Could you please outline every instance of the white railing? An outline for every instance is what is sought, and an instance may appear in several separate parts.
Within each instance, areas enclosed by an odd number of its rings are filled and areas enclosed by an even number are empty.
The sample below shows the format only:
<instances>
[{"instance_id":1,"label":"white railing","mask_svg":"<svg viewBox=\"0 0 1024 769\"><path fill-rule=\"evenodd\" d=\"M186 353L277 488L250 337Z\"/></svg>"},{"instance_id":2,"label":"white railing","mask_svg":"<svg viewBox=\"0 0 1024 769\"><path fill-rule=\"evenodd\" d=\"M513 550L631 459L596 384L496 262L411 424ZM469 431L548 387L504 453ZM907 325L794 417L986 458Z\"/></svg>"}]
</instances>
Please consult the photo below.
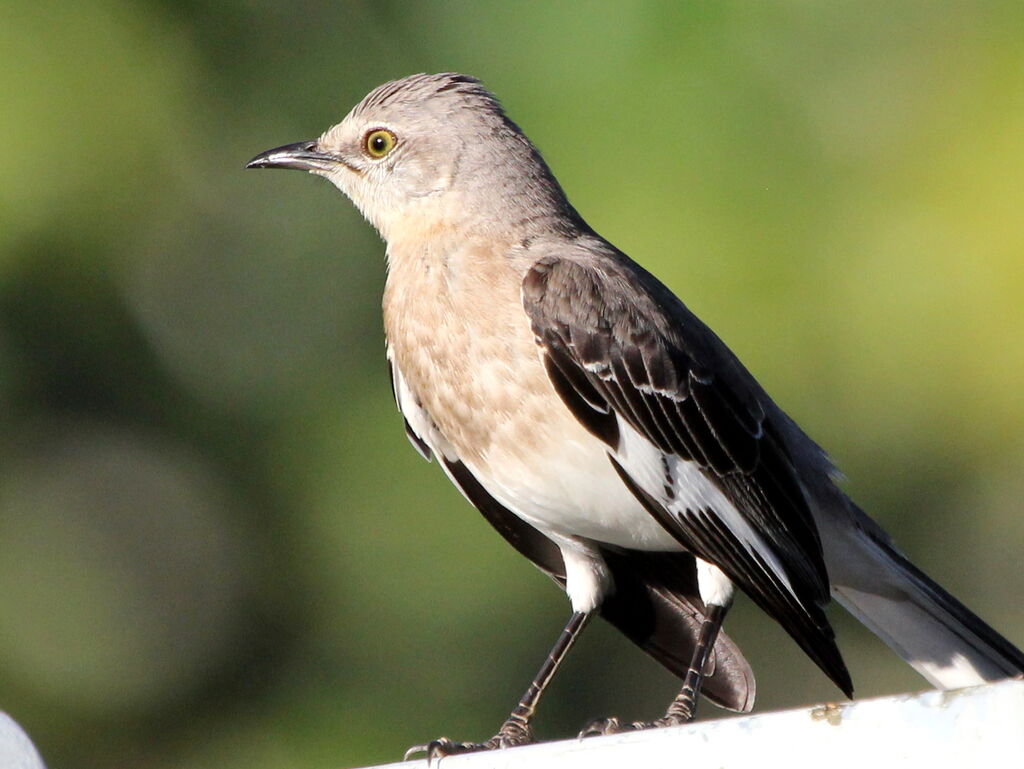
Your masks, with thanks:
<instances>
[{"instance_id":1,"label":"white railing","mask_svg":"<svg viewBox=\"0 0 1024 769\"><path fill-rule=\"evenodd\" d=\"M988 769L1024 766L1024 680L1015 680L954 691L937 691L825 705L802 709L700 722L691 725L581 740L566 740L506 750L447 757L433 764L438 769L720 769L764 769L778 766L787 769ZM45 769L30 740L13 720L0 712L0 769ZM422 769L427 762L421 759L373 769Z\"/></svg>"},{"instance_id":2,"label":"white railing","mask_svg":"<svg viewBox=\"0 0 1024 769\"><path fill-rule=\"evenodd\" d=\"M699 722L691 725L580 740L559 741L501 751L447 757L433 764L438 769L665 769L761 769L776 767L788 769L899 769L923 767L930 769L994 769L998 767L1024 767L1024 681L1015 680L953 691L936 691L816 706L810 708ZM425 761L389 764L386 769L423 769Z\"/></svg>"},{"instance_id":3,"label":"white railing","mask_svg":"<svg viewBox=\"0 0 1024 769\"><path fill-rule=\"evenodd\" d=\"M0 712L0 769L45 769L43 762L28 736L7 714Z\"/></svg>"}]
</instances>

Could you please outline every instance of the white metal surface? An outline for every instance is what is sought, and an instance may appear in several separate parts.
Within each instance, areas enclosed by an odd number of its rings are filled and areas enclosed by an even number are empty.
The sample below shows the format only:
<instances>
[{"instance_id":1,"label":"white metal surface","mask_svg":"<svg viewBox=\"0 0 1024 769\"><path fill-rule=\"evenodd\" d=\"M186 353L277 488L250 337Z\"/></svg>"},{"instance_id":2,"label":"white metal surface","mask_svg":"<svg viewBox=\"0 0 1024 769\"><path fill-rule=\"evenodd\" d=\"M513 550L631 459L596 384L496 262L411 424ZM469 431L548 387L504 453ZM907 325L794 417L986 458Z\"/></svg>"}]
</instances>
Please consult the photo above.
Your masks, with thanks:
<instances>
[{"instance_id":1,"label":"white metal surface","mask_svg":"<svg viewBox=\"0 0 1024 769\"><path fill-rule=\"evenodd\" d=\"M1014 680L953 691L928 691L923 693L825 705L810 708L700 722L691 725L612 736L554 742L506 750L447 757L433 765L439 769L555 769L626 769L630 768L741 769L781 766L791 769L873 769L924 767L929 769L1024 766L1024 681ZM425 759L387 765L387 769L423 769Z\"/></svg>"},{"instance_id":2,"label":"white metal surface","mask_svg":"<svg viewBox=\"0 0 1024 769\"><path fill-rule=\"evenodd\" d=\"M0 712L0 769L45 769L43 762L30 739L16 722L5 713Z\"/></svg>"}]
</instances>

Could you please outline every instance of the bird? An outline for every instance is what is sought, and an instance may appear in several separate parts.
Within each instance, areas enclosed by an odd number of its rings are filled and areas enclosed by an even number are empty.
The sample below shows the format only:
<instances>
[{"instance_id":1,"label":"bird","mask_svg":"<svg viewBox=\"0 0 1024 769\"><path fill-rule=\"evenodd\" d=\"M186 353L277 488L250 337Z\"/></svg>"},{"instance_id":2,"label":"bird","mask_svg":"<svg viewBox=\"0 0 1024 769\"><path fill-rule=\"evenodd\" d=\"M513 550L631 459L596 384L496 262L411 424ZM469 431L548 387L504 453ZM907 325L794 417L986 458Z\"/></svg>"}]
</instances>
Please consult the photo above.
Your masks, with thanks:
<instances>
[{"instance_id":1,"label":"bird","mask_svg":"<svg viewBox=\"0 0 1024 769\"><path fill-rule=\"evenodd\" d=\"M379 85L321 137L278 147L256 155L246 167L296 169L326 178L348 197L386 242L387 275L382 304L391 385L410 442L428 460L436 459L444 473L504 539L566 591L570 618L522 698L492 738L463 743L442 737L409 750L432 757L522 745L534 740L532 721L545 688L590 620L599 614L683 681L664 716L649 722L601 718L585 725L582 736L684 724L694 719L699 695L738 713L752 709L756 688L751 666L721 626L739 591L777 622L848 698L854 687L824 609L832 597L937 688L954 688L1017 676L1024 672L1024 654L912 563L882 528L845 494L832 459L772 399L722 340L663 283L592 229L573 206L538 150L478 78L449 72L414 75Z\"/></svg>"}]
</instances>

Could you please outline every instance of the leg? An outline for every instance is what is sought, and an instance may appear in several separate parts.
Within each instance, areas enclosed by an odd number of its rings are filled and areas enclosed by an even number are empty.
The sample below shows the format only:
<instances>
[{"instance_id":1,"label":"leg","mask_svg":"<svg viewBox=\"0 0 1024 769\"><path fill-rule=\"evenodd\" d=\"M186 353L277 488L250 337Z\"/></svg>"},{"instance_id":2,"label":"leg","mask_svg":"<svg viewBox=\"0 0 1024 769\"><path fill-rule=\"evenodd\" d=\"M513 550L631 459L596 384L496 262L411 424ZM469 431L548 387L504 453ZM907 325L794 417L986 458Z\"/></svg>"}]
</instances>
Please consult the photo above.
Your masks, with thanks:
<instances>
[{"instance_id":1,"label":"leg","mask_svg":"<svg viewBox=\"0 0 1024 769\"><path fill-rule=\"evenodd\" d=\"M530 723L542 694L575 641L591 617L591 613L574 612L545 661L518 704L503 724L496 735L483 743L457 743L445 738L439 738L426 744L412 747L405 754L406 759L415 754L423 752L427 754L428 761L452 754L495 749L530 743L533 739Z\"/></svg>"},{"instance_id":2,"label":"leg","mask_svg":"<svg viewBox=\"0 0 1024 769\"><path fill-rule=\"evenodd\" d=\"M589 723L580 733L581 737L684 724L692 720L696 713L697 701L703 677L719 631L728 607L710 603L707 607L706 615L695 644L689 667L679 694L670 705L664 716L651 722L633 722L629 724L621 724L617 718L598 719Z\"/></svg>"},{"instance_id":3,"label":"leg","mask_svg":"<svg viewBox=\"0 0 1024 769\"><path fill-rule=\"evenodd\" d=\"M692 660L680 692L669 707L664 717L658 720L657 725L679 724L689 722L695 717L699 692L708 661L726 612L726 607L711 605L708 610L706 619L702 626Z\"/></svg>"}]
</instances>

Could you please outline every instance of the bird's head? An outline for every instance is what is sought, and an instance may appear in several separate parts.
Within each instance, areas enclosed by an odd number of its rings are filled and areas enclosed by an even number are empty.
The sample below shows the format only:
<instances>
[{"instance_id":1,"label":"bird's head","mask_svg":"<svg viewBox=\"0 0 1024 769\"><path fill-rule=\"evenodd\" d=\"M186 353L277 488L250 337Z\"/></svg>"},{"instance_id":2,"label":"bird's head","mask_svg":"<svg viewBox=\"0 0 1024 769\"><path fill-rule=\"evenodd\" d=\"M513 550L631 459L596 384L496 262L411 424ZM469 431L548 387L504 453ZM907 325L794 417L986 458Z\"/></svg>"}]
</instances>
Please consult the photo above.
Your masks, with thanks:
<instances>
[{"instance_id":1,"label":"bird's head","mask_svg":"<svg viewBox=\"0 0 1024 769\"><path fill-rule=\"evenodd\" d=\"M419 228L471 222L478 227L493 227L521 219L520 207L551 211L569 206L543 160L519 129L506 117L498 100L473 77L451 73L432 75L415 75L381 85L365 97L343 120L316 139L282 146L259 154L248 163L246 168L293 168L324 176L345 193L387 240L401 226L414 221Z\"/></svg>"}]
</instances>

